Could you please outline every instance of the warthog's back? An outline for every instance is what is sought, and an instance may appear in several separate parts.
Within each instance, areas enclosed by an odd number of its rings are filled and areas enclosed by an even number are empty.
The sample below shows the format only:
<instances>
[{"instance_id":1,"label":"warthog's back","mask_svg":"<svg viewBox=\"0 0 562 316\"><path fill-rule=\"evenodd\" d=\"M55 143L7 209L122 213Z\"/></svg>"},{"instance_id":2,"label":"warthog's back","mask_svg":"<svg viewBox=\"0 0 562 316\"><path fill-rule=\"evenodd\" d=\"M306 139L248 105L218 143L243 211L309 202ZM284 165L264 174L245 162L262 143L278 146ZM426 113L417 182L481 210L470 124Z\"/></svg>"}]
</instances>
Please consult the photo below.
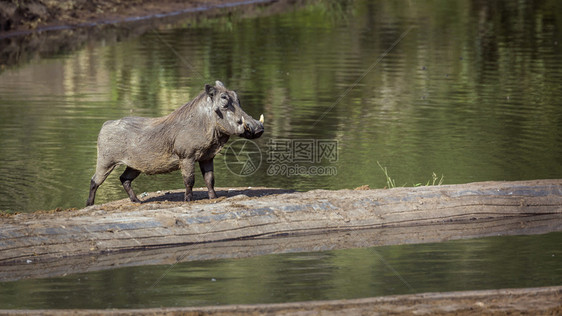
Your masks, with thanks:
<instances>
[{"instance_id":1,"label":"warthog's back","mask_svg":"<svg viewBox=\"0 0 562 316\"><path fill-rule=\"evenodd\" d=\"M162 132L162 130L157 123L159 118L127 117L117 120L108 121L104 123L98 138L98 156L109 159L108 163L124 164L139 171L149 174L163 173L173 171L178 169L179 158L173 152L170 142Z\"/></svg>"}]
</instances>

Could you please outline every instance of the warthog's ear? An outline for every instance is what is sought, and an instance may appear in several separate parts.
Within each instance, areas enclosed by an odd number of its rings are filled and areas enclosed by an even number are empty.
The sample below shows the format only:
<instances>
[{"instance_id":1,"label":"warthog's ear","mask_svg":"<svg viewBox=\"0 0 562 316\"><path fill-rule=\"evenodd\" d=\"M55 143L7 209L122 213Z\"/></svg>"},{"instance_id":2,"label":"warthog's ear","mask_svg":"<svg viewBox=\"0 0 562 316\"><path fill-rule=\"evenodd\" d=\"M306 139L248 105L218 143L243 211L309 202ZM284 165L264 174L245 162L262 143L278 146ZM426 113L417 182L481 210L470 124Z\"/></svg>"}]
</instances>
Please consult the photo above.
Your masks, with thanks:
<instances>
[{"instance_id":1,"label":"warthog's ear","mask_svg":"<svg viewBox=\"0 0 562 316\"><path fill-rule=\"evenodd\" d=\"M207 94L208 95L213 98L216 94L216 88L210 85L206 84L205 86L205 90Z\"/></svg>"},{"instance_id":2,"label":"warthog's ear","mask_svg":"<svg viewBox=\"0 0 562 316\"><path fill-rule=\"evenodd\" d=\"M216 86L226 88L225 86L221 81L217 80L215 83Z\"/></svg>"}]
</instances>

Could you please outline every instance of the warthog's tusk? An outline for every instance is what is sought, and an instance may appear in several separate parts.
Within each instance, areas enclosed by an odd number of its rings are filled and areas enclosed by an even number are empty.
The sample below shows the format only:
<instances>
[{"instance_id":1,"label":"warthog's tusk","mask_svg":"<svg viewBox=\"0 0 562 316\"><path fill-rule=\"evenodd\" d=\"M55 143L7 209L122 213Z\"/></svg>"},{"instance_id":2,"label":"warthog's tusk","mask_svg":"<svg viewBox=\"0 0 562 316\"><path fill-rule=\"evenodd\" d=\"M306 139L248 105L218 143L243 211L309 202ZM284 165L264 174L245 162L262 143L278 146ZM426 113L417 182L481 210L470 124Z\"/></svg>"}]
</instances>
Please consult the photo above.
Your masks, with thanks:
<instances>
[{"instance_id":1,"label":"warthog's tusk","mask_svg":"<svg viewBox=\"0 0 562 316\"><path fill-rule=\"evenodd\" d=\"M259 120L263 125L264 121L264 116L262 113Z\"/></svg>"},{"instance_id":2,"label":"warthog's tusk","mask_svg":"<svg viewBox=\"0 0 562 316\"><path fill-rule=\"evenodd\" d=\"M242 117L242 124L245 130L246 129L247 131L248 127L243 116Z\"/></svg>"}]
</instances>

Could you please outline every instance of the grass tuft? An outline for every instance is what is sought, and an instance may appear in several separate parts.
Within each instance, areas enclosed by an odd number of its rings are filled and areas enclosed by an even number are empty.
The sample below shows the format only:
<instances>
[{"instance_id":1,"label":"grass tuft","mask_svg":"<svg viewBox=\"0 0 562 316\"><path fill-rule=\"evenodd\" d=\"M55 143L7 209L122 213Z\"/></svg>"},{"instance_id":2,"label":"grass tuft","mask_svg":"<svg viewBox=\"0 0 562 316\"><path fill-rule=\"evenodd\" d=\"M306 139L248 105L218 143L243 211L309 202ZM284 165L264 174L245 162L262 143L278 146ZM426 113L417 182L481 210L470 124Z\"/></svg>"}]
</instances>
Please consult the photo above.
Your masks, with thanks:
<instances>
[{"instance_id":1,"label":"grass tuft","mask_svg":"<svg viewBox=\"0 0 562 316\"><path fill-rule=\"evenodd\" d=\"M389 176L387 168L382 166L379 162L378 160L377 163L378 165L384 173L386 178L387 186L387 188L394 188L396 187L395 183L395 180L394 180Z\"/></svg>"},{"instance_id":2,"label":"grass tuft","mask_svg":"<svg viewBox=\"0 0 562 316\"><path fill-rule=\"evenodd\" d=\"M434 172L432 172L432 178L428 180L426 184L424 186L422 182L413 184L414 187L425 186L429 186L442 185L444 180L444 176L443 173L440 177ZM386 178L386 182L387 184L386 188L395 188L396 184L395 180L390 177L387 168L382 166L378 160L377 163L380 168L383 172ZM406 182L403 186L402 187L406 186Z\"/></svg>"}]
</instances>

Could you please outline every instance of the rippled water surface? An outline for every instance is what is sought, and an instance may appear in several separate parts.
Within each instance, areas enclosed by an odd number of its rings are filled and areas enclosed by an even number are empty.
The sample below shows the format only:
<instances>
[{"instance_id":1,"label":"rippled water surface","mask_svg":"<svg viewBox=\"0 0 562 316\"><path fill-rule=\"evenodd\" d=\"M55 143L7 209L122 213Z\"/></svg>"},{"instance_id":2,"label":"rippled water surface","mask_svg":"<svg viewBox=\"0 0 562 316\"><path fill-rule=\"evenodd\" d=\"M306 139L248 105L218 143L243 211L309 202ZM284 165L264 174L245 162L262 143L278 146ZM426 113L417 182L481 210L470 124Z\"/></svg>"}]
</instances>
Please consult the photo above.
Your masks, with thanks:
<instances>
[{"instance_id":1,"label":"rippled water surface","mask_svg":"<svg viewBox=\"0 0 562 316\"><path fill-rule=\"evenodd\" d=\"M88 41L81 49L59 52L0 70L0 210L29 212L40 209L82 207L87 197L89 182L95 168L97 134L104 121L125 116L163 116L195 97L206 84L218 79L237 91L246 112L257 118L262 112L266 119L266 134L255 142L259 148L257 169L232 168L237 162L226 150L214 160L217 186L268 186L303 190L353 188L367 184L374 189L388 185L380 163L400 187L431 183L433 173L447 184L478 181L562 178L562 8L559 1L544 1L312 1L282 10L257 10L251 14L233 14L210 19L190 19L127 39L104 39ZM70 306L77 293L93 292L91 307L132 307L266 302L355 297L433 290L451 290L560 284L560 261L553 251L560 248L560 233L547 238L558 245L542 252L518 253L520 241L543 243L542 237L522 237L396 248L407 254L395 257L393 247L376 250L344 250L335 252L181 264L159 284L150 286L166 268L131 268L63 278L16 282L2 287L3 307L12 307L8 293L36 293L27 307L45 306L32 301L55 297L47 307ZM167 175L141 176L132 184L138 192L183 188L179 172ZM98 190L97 204L127 197L118 179L120 168ZM260 266L258 281L247 279ZM513 249L512 254L488 251L494 247L500 250ZM540 276L542 265L554 272ZM202 178L197 174L196 185L203 186ZM421 271L409 269L422 262ZM475 251L464 253L467 244Z\"/></svg>"},{"instance_id":2,"label":"rippled water surface","mask_svg":"<svg viewBox=\"0 0 562 316\"><path fill-rule=\"evenodd\" d=\"M106 271L77 274L61 277L0 283L0 308L142 308L168 306L189 306L288 302L313 300L345 299L398 294L408 294L437 291L452 291L561 285L562 273L560 241L562 233L552 233L547 235L498 237L448 242L435 244L391 246L308 253L269 255L246 259L201 261L146 267L123 268Z\"/></svg>"},{"instance_id":3,"label":"rippled water surface","mask_svg":"<svg viewBox=\"0 0 562 316\"><path fill-rule=\"evenodd\" d=\"M256 142L262 150L263 164L250 178L229 171L222 156L216 157L217 186L275 186L305 190L319 188L353 188L365 184L382 189L387 182L376 161L386 168L397 185L426 184L434 172L448 184L487 180L514 180L562 177L562 64L561 11L557 1L473 3L469 1L416 2L356 1L316 1L278 13L265 13L252 18L234 15L208 20L193 19L120 42L93 41L76 51L66 52L5 69L0 74L0 210L22 211L83 206L95 167L97 134L104 121L130 115L163 116L196 96L206 83L219 79L239 93L245 110L256 118L263 112L266 118L266 134ZM305 161L281 161L273 159L268 140L327 140L337 142L338 159L310 160L305 148ZM155 177L141 176L134 184L138 192L182 188L180 173ZM98 203L127 197L118 181L119 169L99 188ZM335 167L336 175L319 177L309 173L311 166ZM272 164L294 167L302 167L293 176L271 169ZM195 185L202 185L202 178L198 177Z\"/></svg>"}]
</instances>

